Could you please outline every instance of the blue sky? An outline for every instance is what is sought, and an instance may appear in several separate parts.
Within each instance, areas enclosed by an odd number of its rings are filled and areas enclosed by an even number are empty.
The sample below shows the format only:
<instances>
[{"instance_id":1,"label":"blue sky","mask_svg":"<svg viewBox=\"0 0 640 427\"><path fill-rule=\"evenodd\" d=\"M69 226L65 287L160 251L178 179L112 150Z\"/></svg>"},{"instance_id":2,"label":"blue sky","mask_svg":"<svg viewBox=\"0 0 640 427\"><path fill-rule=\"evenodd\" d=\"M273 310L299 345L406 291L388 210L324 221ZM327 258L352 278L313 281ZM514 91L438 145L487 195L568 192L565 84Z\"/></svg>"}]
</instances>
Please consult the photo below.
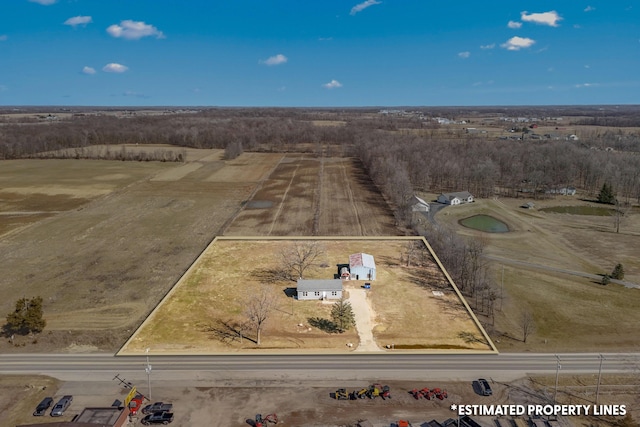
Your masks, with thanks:
<instances>
[{"instance_id":1,"label":"blue sky","mask_svg":"<svg viewBox=\"0 0 640 427\"><path fill-rule=\"evenodd\" d=\"M508 1L346 0L4 0L0 6L0 105L195 106L425 106L480 105L640 104L640 4L635 0Z\"/></svg>"}]
</instances>

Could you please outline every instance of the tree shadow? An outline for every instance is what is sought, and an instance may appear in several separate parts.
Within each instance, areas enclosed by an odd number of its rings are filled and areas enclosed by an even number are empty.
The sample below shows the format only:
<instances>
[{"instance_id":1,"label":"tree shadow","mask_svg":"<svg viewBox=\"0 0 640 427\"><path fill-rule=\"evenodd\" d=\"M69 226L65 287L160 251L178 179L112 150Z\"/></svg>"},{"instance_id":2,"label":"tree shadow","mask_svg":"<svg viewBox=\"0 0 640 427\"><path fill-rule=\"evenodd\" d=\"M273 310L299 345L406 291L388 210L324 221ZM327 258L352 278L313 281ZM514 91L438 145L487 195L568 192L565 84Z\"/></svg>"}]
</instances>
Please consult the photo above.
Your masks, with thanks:
<instances>
[{"instance_id":1,"label":"tree shadow","mask_svg":"<svg viewBox=\"0 0 640 427\"><path fill-rule=\"evenodd\" d=\"M330 333L337 333L339 332L338 328L336 324L330 320L322 318L316 317L312 317L307 319L310 326L315 327L325 332Z\"/></svg>"},{"instance_id":2,"label":"tree shadow","mask_svg":"<svg viewBox=\"0 0 640 427\"><path fill-rule=\"evenodd\" d=\"M257 280L264 283L273 283L285 281L294 281L294 279L289 272L283 269L279 268L265 268L261 269L252 270L251 275L252 277Z\"/></svg>"},{"instance_id":3,"label":"tree shadow","mask_svg":"<svg viewBox=\"0 0 640 427\"><path fill-rule=\"evenodd\" d=\"M246 336L246 334L249 328L247 324L242 322L231 320L223 321L225 320L217 320L216 323L205 327L203 331L212 333L213 337L226 344L231 344L237 341L241 343L243 339L257 344L257 340Z\"/></svg>"}]
</instances>

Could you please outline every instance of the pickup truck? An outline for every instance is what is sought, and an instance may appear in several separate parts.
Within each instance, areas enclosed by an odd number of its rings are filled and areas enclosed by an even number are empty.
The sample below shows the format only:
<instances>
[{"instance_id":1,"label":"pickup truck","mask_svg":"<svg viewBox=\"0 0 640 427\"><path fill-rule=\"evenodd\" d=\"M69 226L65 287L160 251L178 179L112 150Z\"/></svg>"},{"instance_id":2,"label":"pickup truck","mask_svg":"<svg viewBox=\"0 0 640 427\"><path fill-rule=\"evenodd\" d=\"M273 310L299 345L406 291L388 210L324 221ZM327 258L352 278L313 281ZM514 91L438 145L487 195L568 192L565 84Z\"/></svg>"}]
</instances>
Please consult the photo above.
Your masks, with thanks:
<instances>
[{"instance_id":1,"label":"pickup truck","mask_svg":"<svg viewBox=\"0 0 640 427\"><path fill-rule=\"evenodd\" d=\"M155 412L144 417L141 421L142 425L161 424L166 425L172 422L174 417L174 414L170 412Z\"/></svg>"},{"instance_id":2,"label":"pickup truck","mask_svg":"<svg viewBox=\"0 0 640 427\"><path fill-rule=\"evenodd\" d=\"M141 412L144 414L149 414L159 412L170 412L172 409L173 404L169 403L160 402L156 402L154 403L146 406L142 408Z\"/></svg>"}]
</instances>

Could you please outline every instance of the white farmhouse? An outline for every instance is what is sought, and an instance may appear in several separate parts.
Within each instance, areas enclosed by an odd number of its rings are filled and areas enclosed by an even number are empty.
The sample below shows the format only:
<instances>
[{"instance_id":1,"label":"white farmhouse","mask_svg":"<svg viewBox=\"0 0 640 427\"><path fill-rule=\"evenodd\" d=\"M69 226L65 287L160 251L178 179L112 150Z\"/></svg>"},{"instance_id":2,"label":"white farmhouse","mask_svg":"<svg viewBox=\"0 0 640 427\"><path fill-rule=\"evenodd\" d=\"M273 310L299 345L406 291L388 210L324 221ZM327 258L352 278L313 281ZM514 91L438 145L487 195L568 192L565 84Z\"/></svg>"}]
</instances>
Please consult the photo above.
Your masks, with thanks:
<instances>
[{"instance_id":1,"label":"white farmhouse","mask_svg":"<svg viewBox=\"0 0 640 427\"><path fill-rule=\"evenodd\" d=\"M461 192L447 193L439 194L437 201L440 203L451 205L457 205L465 203L470 203L474 201L473 195L466 191Z\"/></svg>"},{"instance_id":2,"label":"white farmhouse","mask_svg":"<svg viewBox=\"0 0 640 427\"><path fill-rule=\"evenodd\" d=\"M299 279L297 282L297 300L315 300L338 299L342 298L343 283L341 279L324 280L313 280Z\"/></svg>"}]
</instances>

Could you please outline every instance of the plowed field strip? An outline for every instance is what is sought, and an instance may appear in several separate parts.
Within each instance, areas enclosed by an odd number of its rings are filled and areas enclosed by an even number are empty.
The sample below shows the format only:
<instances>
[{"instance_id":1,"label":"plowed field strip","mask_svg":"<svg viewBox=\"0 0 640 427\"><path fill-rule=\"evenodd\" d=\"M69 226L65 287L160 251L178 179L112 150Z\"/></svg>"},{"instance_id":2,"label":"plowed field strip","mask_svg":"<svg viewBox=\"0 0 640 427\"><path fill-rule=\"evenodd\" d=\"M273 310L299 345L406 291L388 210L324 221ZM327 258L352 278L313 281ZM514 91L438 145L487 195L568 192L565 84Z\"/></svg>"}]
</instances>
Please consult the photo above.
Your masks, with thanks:
<instances>
[{"instance_id":1,"label":"plowed field strip","mask_svg":"<svg viewBox=\"0 0 640 427\"><path fill-rule=\"evenodd\" d=\"M288 193L296 176L296 174L299 168L300 164L298 163L292 174L291 178L282 198L277 211L272 221L269 231L266 235L271 235L275 226L280 215Z\"/></svg>"},{"instance_id":2,"label":"plowed field strip","mask_svg":"<svg viewBox=\"0 0 640 427\"><path fill-rule=\"evenodd\" d=\"M340 164L341 174L343 178L344 186L351 207L354 213L354 217L356 221L360 231L359 235L366 235L364 230L360 216L354 199L353 193L348 175L346 170L345 163L341 162Z\"/></svg>"}]
</instances>

